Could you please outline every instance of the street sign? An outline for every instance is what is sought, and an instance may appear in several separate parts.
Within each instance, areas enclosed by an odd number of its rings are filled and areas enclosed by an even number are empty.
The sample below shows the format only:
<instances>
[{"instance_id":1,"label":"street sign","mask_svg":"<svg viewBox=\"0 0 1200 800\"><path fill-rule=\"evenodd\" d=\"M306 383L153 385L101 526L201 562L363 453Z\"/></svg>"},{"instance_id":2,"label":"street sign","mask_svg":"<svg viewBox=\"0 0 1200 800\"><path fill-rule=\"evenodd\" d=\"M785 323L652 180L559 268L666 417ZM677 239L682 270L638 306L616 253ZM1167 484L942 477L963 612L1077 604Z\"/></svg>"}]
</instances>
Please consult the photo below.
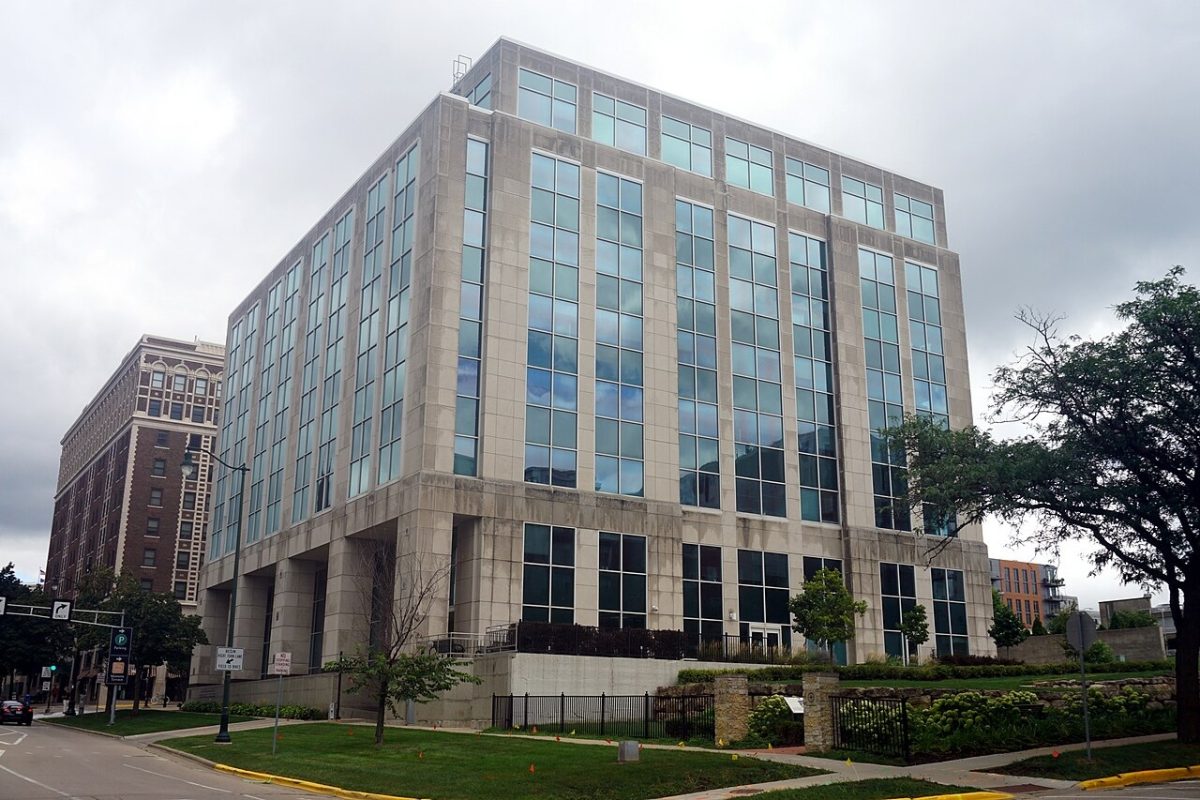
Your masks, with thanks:
<instances>
[{"instance_id":1,"label":"street sign","mask_svg":"<svg viewBox=\"0 0 1200 800\"><path fill-rule=\"evenodd\" d=\"M105 680L106 684L112 686L119 686L127 684L130 676L130 667L126 656L110 656L108 662Z\"/></svg>"},{"instance_id":2,"label":"street sign","mask_svg":"<svg viewBox=\"0 0 1200 800\"><path fill-rule=\"evenodd\" d=\"M124 685L128 683L131 672L129 663L132 647L132 632L129 627L112 628L110 635L110 645L105 682L109 685Z\"/></svg>"},{"instance_id":3,"label":"street sign","mask_svg":"<svg viewBox=\"0 0 1200 800\"><path fill-rule=\"evenodd\" d=\"M217 651L215 667L217 671L239 671L243 669L244 648L218 647Z\"/></svg>"},{"instance_id":4,"label":"street sign","mask_svg":"<svg viewBox=\"0 0 1200 800\"><path fill-rule=\"evenodd\" d=\"M291 652L280 652L274 654L273 670L272 674L281 675L289 675L291 668Z\"/></svg>"},{"instance_id":5,"label":"street sign","mask_svg":"<svg viewBox=\"0 0 1200 800\"><path fill-rule=\"evenodd\" d=\"M1077 611L1069 616L1066 625L1066 635L1068 643L1072 648L1078 652L1086 651L1097 639L1096 622L1087 614Z\"/></svg>"},{"instance_id":6,"label":"street sign","mask_svg":"<svg viewBox=\"0 0 1200 800\"><path fill-rule=\"evenodd\" d=\"M41 681L41 691L50 691L50 681Z\"/></svg>"},{"instance_id":7,"label":"street sign","mask_svg":"<svg viewBox=\"0 0 1200 800\"><path fill-rule=\"evenodd\" d=\"M121 627L112 629L110 636L110 656L124 656L128 657L131 653L132 645L132 631L128 628Z\"/></svg>"},{"instance_id":8,"label":"street sign","mask_svg":"<svg viewBox=\"0 0 1200 800\"><path fill-rule=\"evenodd\" d=\"M5 614L7 598L0 595L0 616L3 616Z\"/></svg>"},{"instance_id":9,"label":"street sign","mask_svg":"<svg viewBox=\"0 0 1200 800\"><path fill-rule=\"evenodd\" d=\"M41 673L40 677L44 679L48 679L52 677L52 672L50 666L45 666L41 668Z\"/></svg>"},{"instance_id":10,"label":"street sign","mask_svg":"<svg viewBox=\"0 0 1200 800\"><path fill-rule=\"evenodd\" d=\"M55 600L52 602L51 615L51 619L59 621L70 621L72 601L62 600Z\"/></svg>"}]
</instances>

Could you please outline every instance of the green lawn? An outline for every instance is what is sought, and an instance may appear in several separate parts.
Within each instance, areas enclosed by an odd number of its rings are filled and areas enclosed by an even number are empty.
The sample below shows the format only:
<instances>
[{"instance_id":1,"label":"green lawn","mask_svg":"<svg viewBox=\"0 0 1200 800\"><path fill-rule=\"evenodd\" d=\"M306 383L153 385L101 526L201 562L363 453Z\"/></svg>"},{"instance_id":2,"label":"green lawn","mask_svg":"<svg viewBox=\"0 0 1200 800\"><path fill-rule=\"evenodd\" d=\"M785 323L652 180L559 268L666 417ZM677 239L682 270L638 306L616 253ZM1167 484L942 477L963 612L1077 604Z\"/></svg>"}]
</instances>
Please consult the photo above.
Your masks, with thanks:
<instances>
[{"instance_id":1,"label":"green lawn","mask_svg":"<svg viewBox=\"0 0 1200 800\"><path fill-rule=\"evenodd\" d=\"M447 733L388 728L382 749L373 747L373 730L369 727L316 723L288 727L282 734L277 757L271 757L271 731L267 729L238 733L231 745L217 745L208 737L190 737L163 742L168 746L235 767L295 777L355 790L447 800L454 798L502 797L511 800L522 798L554 798L562 800L640 800L730 786L814 775L822 771L739 756L675 749L667 750L643 749L639 763L617 765L615 747L492 736Z\"/></svg>"},{"instance_id":2,"label":"green lawn","mask_svg":"<svg viewBox=\"0 0 1200 800\"><path fill-rule=\"evenodd\" d=\"M756 795L756 798L767 798L771 800L885 800L889 798L919 797L933 795L977 791L976 788L942 784L910 778L891 778L835 783L796 789L774 791Z\"/></svg>"},{"instance_id":3,"label":"green lawn","mask_svg":"<svg viewBox=\"0 0 1200 800\"><path fill-rule=\"evenodd\" d=\"M1030 686L1034 681L1053 680L1078 680L1078 675L1059 675L995 677L988 678L948 679L937 681L929 681L894 679L866 680L844 680L839 684L843 687L871 687L882 686L903 688L975 689L1014 690ZM1164 669L1155 671L1116 673L1088 673L1088 683L1096 681L1118 680L1126 678L1144 678L1172 674Z\"/></svg>"},{"instance_id":4,"label":"green lawn","mask_svg":"<svg viewBox=\"0 0 1200 800\"><path fill-rule=\"evenodd\" d=\"M1082 780L1105 777L1135 771L1190 766L1200 764L1200 745L1180 743L1176 741L1162 741L1119 746L1094 748L1092 762L1088 761L1084 750L1063 752L1056 758L1052 755L1034 757L986 771L997 773L1068 780Z\"/></svg>"},{"instance_id":5,"label":"green lawn","mask_svg":"<svg viewBox=\"0 0 1200 800\"><path fill-rule=\"evenodd\" d=\"M108 724L108 714L103 712L85 714L72 717L52 718L38 721L47 723L88 730L98 731L124 736L201 727L219 724L220 714L199 713L175 711L160 711L143 709L134 717L132 710L118 710L116 714L116 722L111 728ZM231 715L230 722L240 722L255 718L251 717Z\"/></svg>"}]
</instances>

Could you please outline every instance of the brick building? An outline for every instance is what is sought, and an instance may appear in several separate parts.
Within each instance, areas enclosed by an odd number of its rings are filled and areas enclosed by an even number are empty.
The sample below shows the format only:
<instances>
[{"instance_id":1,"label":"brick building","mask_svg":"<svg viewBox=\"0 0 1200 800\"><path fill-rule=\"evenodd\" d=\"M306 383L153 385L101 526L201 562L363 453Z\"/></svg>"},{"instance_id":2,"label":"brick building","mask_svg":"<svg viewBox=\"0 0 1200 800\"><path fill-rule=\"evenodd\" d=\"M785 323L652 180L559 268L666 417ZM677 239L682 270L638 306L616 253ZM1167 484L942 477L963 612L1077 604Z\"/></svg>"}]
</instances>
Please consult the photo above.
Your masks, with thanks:
<instances>
[{"instance_id":1,"label":"brick building","mask_svg":"<svg viewBox=\"0 0 1200 800\"><path fill-rule=\"evenodd\" d=\"M147 590L172 593L188 609L195 609L198 571L204 554L208 518L209 472L206 455L191 480L183 480L180 467L187 446L211 449L217 428L222 384L224 348L219 344L180 341L148 335L142 337L63 437L46 572L46 585L63 597L72 597L81 578L92 568L101 565L133 573Z\"/></svg>"},{"instance_id":2,"label":"brick building","mask_svg":"<svg viewBox=\"0 0 1200 800\"><path fill-rule=\"evenodd\" d=\"M1060 590L1064 584L1055 565L997 559L990 559L993 586L1001 595L1005 603L1027 627L1031 627L1035 619L1040 619L1044 624L1069 604Z\"/></svg>"}]
</instances>

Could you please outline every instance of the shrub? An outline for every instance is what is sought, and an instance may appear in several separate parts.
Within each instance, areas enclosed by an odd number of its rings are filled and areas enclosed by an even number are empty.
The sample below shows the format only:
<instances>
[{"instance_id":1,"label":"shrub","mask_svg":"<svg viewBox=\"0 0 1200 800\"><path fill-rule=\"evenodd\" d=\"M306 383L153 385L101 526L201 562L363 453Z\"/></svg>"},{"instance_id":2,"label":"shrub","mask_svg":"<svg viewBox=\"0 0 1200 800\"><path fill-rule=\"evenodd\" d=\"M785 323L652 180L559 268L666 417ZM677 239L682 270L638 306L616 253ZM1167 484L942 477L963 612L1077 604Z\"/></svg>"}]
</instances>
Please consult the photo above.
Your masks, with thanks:
<instances>
[{"instance_id":1,"label":"shrub","mask_svg":"<svg viewBox=\"0 0 1200 800\"><path fill-rule=\"evenodd\" d=\"M1099 640L1095 640L1087 649L1084 653L1084 662L1092 664L1108 664L1116 661L1115 653L1108 644Z\"/></svg>"},{"instance_id":2,"label":"shrub","mask_svg":"<svg viewBox=\"0 0 1200 800\"><path fill-rule=\"evenodd\" d=\"M221 705L216 701L188 701L182 705L181 710L186 712L201 713L220 713L221 709Z\"/></svg>"},{"instance_id":3,"label":"shrub","mask_svg":"<svg viewBox=\"0 0 1200 800\"><path fill-rule=\"evenodd\" d=\"M762 700L754 708L748 718L748 726L750 734L773 744L781 744L777 737L777 732L779 724L792 721L792 713L785 699L780 695L773 695Z\"/></svg>"},{"instance_id":4,"label":"shrub","mask_svg":"<svg viewBox=\"0 0 1200 800\"><path fill-rule=\"evenodd\" d=\"M1023 663L1015 660L989 656L954 654L947 654L935 657L935 663L953 666L1004 666L1023 665Z\"/></svg>"}]
</instances>

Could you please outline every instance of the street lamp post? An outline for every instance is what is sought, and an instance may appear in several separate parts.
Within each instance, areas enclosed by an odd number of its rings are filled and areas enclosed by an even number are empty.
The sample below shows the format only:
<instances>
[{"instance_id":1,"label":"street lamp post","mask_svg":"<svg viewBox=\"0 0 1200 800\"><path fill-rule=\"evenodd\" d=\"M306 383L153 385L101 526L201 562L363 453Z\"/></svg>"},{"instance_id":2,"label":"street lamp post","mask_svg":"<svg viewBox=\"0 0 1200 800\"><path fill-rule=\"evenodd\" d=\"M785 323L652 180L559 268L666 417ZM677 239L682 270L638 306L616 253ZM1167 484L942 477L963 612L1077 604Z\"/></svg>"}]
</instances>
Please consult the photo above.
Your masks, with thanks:
<instances>
[{"instance_id":1,"label":"street lamp post","mask_svg":"<svg viewBox=\"0 0 1200 800\"><path fill-rule=\"evenodd\" d=\"M211 457L224 467L238 473L239 479L237 495L238 499L233 519L237 520L234 547L234 558L232 584L230 594L226 648L233 648L237 593L237 586L240 563L240 541L242 508L244 497L245 477L249 469L246 465L234 466L227 463L211 451L205 451ZM231 743L229 731L229 713L231 689L231 671L225 670L223 682L223 696L219 730L215 738L215 743ZM192 449L187 449L180 469L186 481L197 469L192 459Z\"/></svg>"}]
</instances>

